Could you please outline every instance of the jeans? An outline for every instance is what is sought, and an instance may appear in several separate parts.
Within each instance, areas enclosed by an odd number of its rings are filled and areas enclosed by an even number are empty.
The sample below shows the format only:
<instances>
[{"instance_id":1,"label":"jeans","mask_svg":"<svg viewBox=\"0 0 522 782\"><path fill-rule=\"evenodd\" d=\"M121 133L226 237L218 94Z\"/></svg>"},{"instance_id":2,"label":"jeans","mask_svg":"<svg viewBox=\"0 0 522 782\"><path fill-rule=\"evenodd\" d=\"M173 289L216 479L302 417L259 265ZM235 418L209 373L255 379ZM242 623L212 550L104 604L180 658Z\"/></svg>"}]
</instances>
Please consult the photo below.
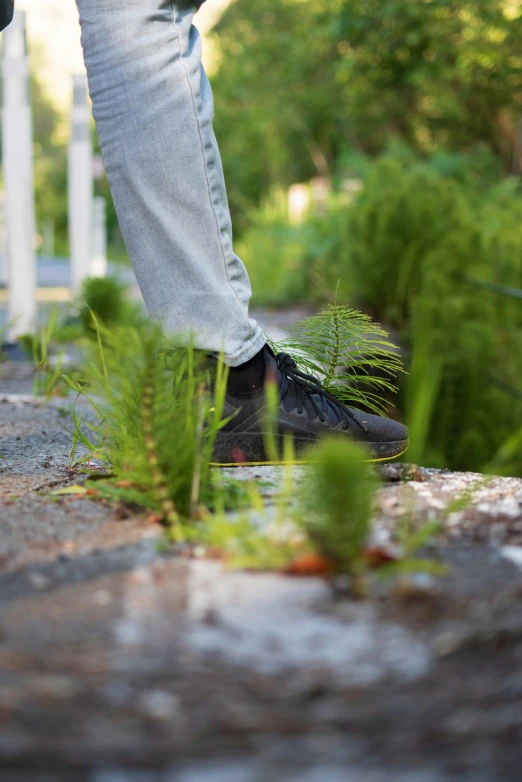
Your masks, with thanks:
<instances>
[{"instance_id":1,"label":"jeans","mask_svg":"<svg viewBox=\"0 0 522 782\"><path fill-rule=\"evenodd\" d=\"M246 268L233 251L231 221L218 146L212 129L213 103L210 85L201 63L201 38L192 23L197 3L176 5L171 0L77 0L86 68L100 146L123 238L150 316L162 321L168 332L191 338L195 347L214 353L223 352L229 366L238 366L253 357L265 344L264 334L248 313L251 288Z\"/></svg>"}]
</instances>

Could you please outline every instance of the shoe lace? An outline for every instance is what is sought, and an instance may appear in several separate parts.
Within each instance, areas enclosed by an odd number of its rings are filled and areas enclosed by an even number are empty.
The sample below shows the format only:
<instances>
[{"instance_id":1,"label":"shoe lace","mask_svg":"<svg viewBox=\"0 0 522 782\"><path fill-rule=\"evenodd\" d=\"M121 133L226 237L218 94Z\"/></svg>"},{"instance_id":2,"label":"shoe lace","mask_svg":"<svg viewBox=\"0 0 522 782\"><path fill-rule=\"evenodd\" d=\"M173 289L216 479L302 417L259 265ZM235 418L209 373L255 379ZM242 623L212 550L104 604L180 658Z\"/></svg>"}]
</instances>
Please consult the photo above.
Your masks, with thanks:
<instances>
[{"instance_id":1,"label":"shoe lace","mask_svg":"<svg viewBox=\"0 0 522 782\"><path fill-rule=\"evenodd\" d=\"M333 411L339 423L343 424L342 429L348 429L350 420L354 421L365 433L368 429L356 416L353 411L322 387L319 380L312 375L307 374L299 370L295 361L289 354L280 353L275 356L279 375L278 377L281 400L283 400L290 390L294 389L297 402L297 410L300 415L305 407L306 399L311 403L316 414L322 423L326 421L328 409Z\"/></svg>"}]
</instances>

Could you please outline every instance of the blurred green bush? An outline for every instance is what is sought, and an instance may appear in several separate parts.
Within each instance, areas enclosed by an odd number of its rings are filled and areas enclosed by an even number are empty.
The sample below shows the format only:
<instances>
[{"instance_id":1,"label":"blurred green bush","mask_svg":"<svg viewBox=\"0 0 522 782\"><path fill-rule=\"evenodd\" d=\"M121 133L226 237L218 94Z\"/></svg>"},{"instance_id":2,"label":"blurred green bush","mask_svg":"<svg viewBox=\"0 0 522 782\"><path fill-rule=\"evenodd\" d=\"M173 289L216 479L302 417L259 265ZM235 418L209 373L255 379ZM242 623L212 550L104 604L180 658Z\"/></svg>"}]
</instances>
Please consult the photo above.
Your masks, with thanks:
<instances>
[{"instance_id":1,"label":"blurred green bush","mask_svg":"<svg viewBox=\"0 0 522 782\"><path fill-rule=\"evenodd\" d=\"M522 196L516 179L496 180L487 174L474 176L472 159L468 163L452 155L419 161L402 148L367 164L364 185L348 206L341 195L333 198L326 214L293 228L283 221L282 205L272 223L266 206L242 237L242 249L254 282L254 294L258 302L324 301L334 299L360 308L393 331L401 345L409 375L401 379L400 412L411 428L412 444L408 459L432 466L522 474L522 300L494 287L522 289Z\"/></svg>"},{"instance_id":2,"label":"blurred green bush","mask_svg":"<svg viewBox=\"0 0 522 782\"><path fill-rule=\"evenodd\" d=\"M277 187L264 201L259 208L251 211L248 218L249 226L239 239L235 241L235 250L247 266L257 305L277 305L298 302L308 297L308 291L302 272L302 261L306 246L305 237L307 233L306 227L296 227L289 224L288 217L286 193Z\"/></svg>"},{"instance_id":3,"label":"blurred green bush","mask_svg":"<svg viewBox=\"0 0 522 782\"><path fill-rule=\"evenodd\" d=\"M520 349L522 301L476 286L475 281L522 288L522 199L515 182L506 181L486 188L483 192L468 182L442 175L435 164L402 161L387 155L372 165L363 189L348 212L345 248L338 270L351 282L351 295L376 318L397 330L410 373L403 383L402 405L412 436L411 459L435 466L459 469L492 469L522 474L522 450L506 459L498 454L503 444L522 420L522 406L517 394L522 387L522 363Z\"/></svg>"},{"instance_id":4,"label":"blurred green bush","mask_svg":"<svg viewBox=\"0 0 522 782\"><path fill-rule=\"evenodd\" d=\"M284 187L319 176L326 176L338 169L346 145L371 157L382 154L391 138L398 139L424 157L449 150L451 167L480 143L492 154L496 169L506 174L522 171L519 130L522 113L522 23L521 4L500 0L434 0L430 2L406 2L398 0L261 0L251 4L232 0L213 31L217 54L213 85L216 109L215 128L220 145L236 230L243 230L245 210L261 201L276 184Z\"/></svg>"}]
</instances>

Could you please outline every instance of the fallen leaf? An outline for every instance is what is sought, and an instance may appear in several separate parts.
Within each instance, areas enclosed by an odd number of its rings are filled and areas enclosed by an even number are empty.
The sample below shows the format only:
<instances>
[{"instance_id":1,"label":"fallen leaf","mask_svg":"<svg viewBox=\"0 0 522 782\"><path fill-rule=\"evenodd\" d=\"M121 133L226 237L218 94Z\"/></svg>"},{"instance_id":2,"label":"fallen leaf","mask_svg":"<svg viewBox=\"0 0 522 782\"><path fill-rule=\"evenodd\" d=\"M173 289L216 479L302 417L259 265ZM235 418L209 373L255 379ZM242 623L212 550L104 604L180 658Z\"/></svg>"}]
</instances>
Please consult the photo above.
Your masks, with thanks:
<instances>
[{"instance_id":1,"label":"fallen leaf","mask_svg":"<svg viewBox=\"0 0 522 782\"><path fill-rule=\"evenodd\" d=\"M394 554L392 550L383 546L375 546L371 547L367 547L363 552L363 557L369 568L377 568L388 563L397 561L398 557Z\"/></svg>"},{"instance_id":2,"label":"fallen leaf","mask_svg":"<svg viewBox=\"0 0 522 782\"><path fill-rule=\"evenodd\" d=\"M71 486L62 488L51 492L52 495L62 496L67 495L87 495L88 491L85 486L76 485Z\"/></svg>"},{"instance_id":3,"label":"fallen leaf","mask_svg":"<svg viewBox=\"0 0 522 782\"><path fill-rule=\"evenodd\" d=\"M297 557L289 564L285 570L288 575L298 576L302 577L309 576L318 576L332 574L332 566L331 562L321 555L311 553L309 554L303 554Z\"/></svg>"},{"instance_id":4,"label":"fallen leaf","mask_svg":"<svg viewBox=\"0 0 522 782\"><path fill-rule=\"evenodd\" d=\"M230 554L220 549L216 548L207 548L204 555L205 559L216 561L226 562L231 559Z\"/></svg>"}]
</instances>

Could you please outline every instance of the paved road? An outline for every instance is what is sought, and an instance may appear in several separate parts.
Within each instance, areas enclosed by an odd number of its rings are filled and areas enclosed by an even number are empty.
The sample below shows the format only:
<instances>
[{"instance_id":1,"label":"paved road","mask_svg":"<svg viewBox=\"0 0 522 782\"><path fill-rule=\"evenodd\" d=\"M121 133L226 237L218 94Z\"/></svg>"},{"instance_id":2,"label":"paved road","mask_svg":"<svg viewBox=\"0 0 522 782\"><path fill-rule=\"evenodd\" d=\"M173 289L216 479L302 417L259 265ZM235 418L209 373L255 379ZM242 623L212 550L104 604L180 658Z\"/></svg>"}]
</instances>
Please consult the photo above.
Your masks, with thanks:
<instances>
[{"instance_id":1,"label":"paved road","mask_svg":"<svg viewBox=\"0 0 522 782\"><path fill-rule=\"evenodd\" d=\"M379 495L374 522L374 540L387 541L408 512L417 522L440 517L445 531L427 553L448 565L447 575L437 581L424 576L407 586L377 582L368 601L336 600L325 583L314 579L296 580L273 574L228 573L216 562L186 558L173 551L158 551L161 530L144 516L76 497L57 497L52 491L83 479L66 471L70 442L62 399L47 406L17 397L0 399L0 708L0 765L2 782L252 782L492 782L518 782L522 765L522 616L520 610L522 570L510 560L522 551L522 480L498 479L487 486L477 484L478 476L415 470L404 484L402 467L387 468L388 483ZM263 477L269 506L281 478L277 469L229 471L237 477ZM468 488L473 491L469 507L445 514L449 502Z\"/></svg>"},{"instance_id":2,"label":"paved road","mask_svg":"<svg viewBox=\"0 0 522 782\"><path fill-rule=\"evenodd\" d=\"M36 264L37 280L38 287L59 288L59 287L70 288L70 267L69 260L64 257L58 257L38 256ZM113 263L109 262L109 274L115 274L130 283L136 280L130 267L120 263Z\"/></svg>"},{"instance_id":3,"label":"paved road","mask_svg":"<svg viewBox=\"0 0 522 782\"><path fill-rule=\"evenodd\" d=\"M39 298L44 300L37 303L37 322L43 325L47 320L51 310L54 306L58 306L59 310L65 309L67 305L67 300L70 296L70 266L67 258L59 258L39 257L36 264L37 278L37 284L39 291ZM121 279L129 284L135 295L140 296L132 269L122 264L110 263L108 267L108 273ZM8 321L7 310L7 292L4 288L0 293L0 329L5 327Z\"/></svg>"}]
</instances>

